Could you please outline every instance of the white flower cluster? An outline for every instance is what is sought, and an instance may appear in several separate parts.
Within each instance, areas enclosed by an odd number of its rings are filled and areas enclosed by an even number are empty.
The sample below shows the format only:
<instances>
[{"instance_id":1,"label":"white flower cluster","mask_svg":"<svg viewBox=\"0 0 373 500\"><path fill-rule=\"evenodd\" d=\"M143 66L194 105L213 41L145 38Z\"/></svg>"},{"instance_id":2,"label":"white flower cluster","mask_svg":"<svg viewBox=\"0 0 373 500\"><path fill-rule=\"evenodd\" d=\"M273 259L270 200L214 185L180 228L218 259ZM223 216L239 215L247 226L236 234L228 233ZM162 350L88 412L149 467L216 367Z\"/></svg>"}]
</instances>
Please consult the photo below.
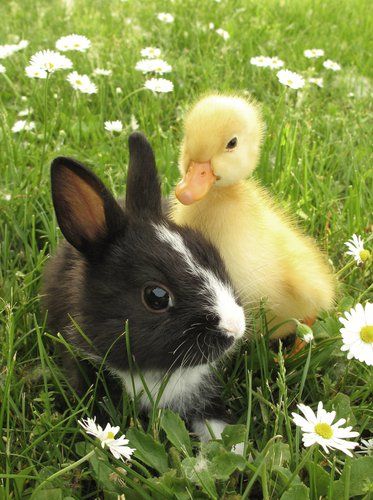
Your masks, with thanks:
<instances>
[{"instance_id":1,"label":"white flower cluster","mask_svg":"<svg viewBox=\"0 0 373 500\"><path fill-rule=\"evenodd\" d=\"M56 51L48 50L44 50L38 52L31 57L29 64L26 68L26 75L30 77L37 78L47 78L48 74L51 74L59 70L68 69L72 67L72 61L65 56Z\"/></svg>"},{"instance_id":2,"label":"white flower cluster","mask_svg":"<svg viewBox=\"0 0 373 500\"><path fill-rule=\"evenodd\" d=\"M162 59L160 59L161 53L161 49L154 47L147 47L141 50L141 56L145 59L142 59L136 63L135 69L145 74L148 73L153 73L162 75L172 71L172 66ZM174 87L172 81L164 78L151 78L145 81L144 86L145 88L154 92L155 93L165 93L172 92Z\"/></svg>"},{"instance_id":3,"label":"white flower cluster","mask_svg":"<svg viewBox=\"0 0 373 500\"><path fill-rule=\"evenodd\" d=\"M24 49L30 44L27 40L22 40L19 43L15 44L10 44L0 45L0 59L4 59L9 57L14 54L14 53Z\"/></svg>"},{"instance_id":4,"label":"white flower cluster","mask_svg":"<svg viewBox=\"0 0 373 500\"><path fill-rule=\"evenodd\" d=\"M73 89L82 92L80 93L91 94L97 93L97 86L89 79L88 75L82 74L84 75L78 74L75 70L67 75L67 80L71 85Z\"/></svg>"},{"instance_id":5,"label":"white flower cluster","mask_svg":"<svg viewBox=\"0 0 373 500\"><path fill-rule=\"evenodd\" d=\"M73 65L71 60L60 52L72 51L85 52L91 45L91 41L86 37L82 35L72 34L58 39L55 45L58 51L48 50L43 50L38 52L31 57L29 64L25 69L26 75L30 78L46 79L51 74L59 70L71 69ZM79 74L76 70L68 74L67 79L73 89L85 94L94 94L98 91L97 87L90 79L88 75L84 74ZM112 71L98 68L94 71L94 75L110 75Z\"/></svg>"},{"instance_id":6,"label":"white flower cluster","mask_svg":"<svg viewBox=\"0 0 373 500\"><path fill-rule=\"evenodd\" d=\"M297 90L302 88L305 86L306 82L303 76L295 72L286 69L282 69L277 72L277 77L280 83L293 89ZM250 64L260 67L268 67L272 69L284 68L284 61L283 61L277 57L270 57L261 55L250 58ZM316 59L324 56L324 49L308 49L304 51L304 56L309 59ZM323 62L323 66L327 69L335 71L339 71L342 67L337 63L328 59ZM311 84L313 84L321 88L324 86L322 77L309 77L307 81Z\"/></svg>"},{"instance_id":7,"label":"white flower cluster","mask_svg":"<svg viewBox=\"0 0 373 500\"><path fill-rule=\"evenodd\" d=\"M277 57L258 56L250 58L250 62L251 64L259 67L268 67L272 69L276 69L280 68L284 66L284 61L283 61Z\"/></svg>"},{"instance_id":8,"label":"white flower cluster","mask_svg":"<svg viewBox=\"0 0 373 500\"><path fill-rule=\"evenodd\" d=\"M11 130L12 130L13 133L17 133L25 131L31 131L35 129L35 122L31 121L32 122L28 122L25 120L19 120L15 122Z\"/></svg>"},{"instance_id":9,"label":"white flower cluster","mask_svg":"<svg viewBox=\"0 0 373 500\"><path fill-rule=\"evenodd\" d=\"M172 66L165 61L161 59L143 59L138 61L135 67L136 70L145 73L153 72L159 74L168 73L172 71Z\"/></svg>"},{"instance_id":10,"label":"white flower cluster","mask_svg":"<svg viewBox=\"0 0 373 500\"><path fill-rule=\"evenodd\" d=\"M85 52L91 45L91 41L86 37L82 35L73 34L71 35L65 36L58 39L55 45L56 49L62 52L75 50L76 51Z\"/></svg>"},{"instance_id":11,"label":"white flower cluster","mask_svg":"<svg viewBox=\"0 0 373 500\"><path fill-rule=\"evenodd\" d=\"M167 24L170 24L174 22L174 17L172 14L163 12L161 12L157 14L157 19Z\"/></svg>"}]
</instances>

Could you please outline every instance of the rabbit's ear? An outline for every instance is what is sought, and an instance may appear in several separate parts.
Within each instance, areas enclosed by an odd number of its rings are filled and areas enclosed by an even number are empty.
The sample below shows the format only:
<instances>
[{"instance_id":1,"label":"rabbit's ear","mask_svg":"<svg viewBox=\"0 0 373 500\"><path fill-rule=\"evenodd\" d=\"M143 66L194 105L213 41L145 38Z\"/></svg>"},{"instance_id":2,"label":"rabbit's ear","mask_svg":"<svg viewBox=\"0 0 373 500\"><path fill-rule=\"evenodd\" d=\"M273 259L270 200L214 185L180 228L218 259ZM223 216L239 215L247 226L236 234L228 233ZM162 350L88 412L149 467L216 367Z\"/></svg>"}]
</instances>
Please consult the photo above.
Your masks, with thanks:
<instances>
[{"instance_id":1,"label":"rabbit's ear","mask_svg":"<svg viewBox=\"0 0 373 500\"><path fill-rule=\"evenodd\" d=\"M111 194L97 176L85 167L71 158L59 157L52 162L51 169L51 181L53 202L59 226L66 239L79 251L88 252L96 245L104 242L124 225L124 213Z\"/></svg>"},{"instance_id":2,"label":"rabbit's ear","mask_svg":"<svg viewBox=\"0 0 373 500\"><path fill-rule=\"evenodd\" d=\"M129 135L129 164L127 180L126 205L127 210L136 215L154 219L158 219L162 216L161 201L161 192L159 179L157 173L154 155L151 147L145 136L140 133L136 132Z\"/></svg>"}]
</instances>

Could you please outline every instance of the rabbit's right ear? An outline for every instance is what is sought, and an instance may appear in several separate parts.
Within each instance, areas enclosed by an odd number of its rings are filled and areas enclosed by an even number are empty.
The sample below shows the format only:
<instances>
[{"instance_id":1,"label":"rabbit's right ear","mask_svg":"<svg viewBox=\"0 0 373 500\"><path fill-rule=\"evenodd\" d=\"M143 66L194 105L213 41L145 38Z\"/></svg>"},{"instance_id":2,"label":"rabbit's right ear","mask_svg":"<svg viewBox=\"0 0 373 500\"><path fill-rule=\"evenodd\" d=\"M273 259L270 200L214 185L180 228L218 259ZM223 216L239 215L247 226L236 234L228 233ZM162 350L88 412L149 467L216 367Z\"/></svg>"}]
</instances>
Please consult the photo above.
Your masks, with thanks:
<instances>
[{"instance_id":1,"label":"rabbit's right ear","mask_svg":"<svg viewBox=\"0 0 373 500\"><path fill-rule=\"evenodd\" d=\"M157 173L154 155L150 144L144 135L139 132L134 132L129 137L129 165L127 178L126 205L127 210L133 214L142 217L153 219L159 219L162 215L160 182Z\"/></svg>"},{"instance_id":2,"label":"rabbit's right ear","mask_svg":"<svg viewBox=\"0 0 373 500\"><path fill-rule=\"evenodd\" d=\"M53 202L58 223L62 232L69 243L81 252L90 252L98 245L107 240L125 224L125 214L111 194L97 176L81 164L72 159L64 157L58 157L51 164L51 181Z\"/></svg>"}]
</instances>

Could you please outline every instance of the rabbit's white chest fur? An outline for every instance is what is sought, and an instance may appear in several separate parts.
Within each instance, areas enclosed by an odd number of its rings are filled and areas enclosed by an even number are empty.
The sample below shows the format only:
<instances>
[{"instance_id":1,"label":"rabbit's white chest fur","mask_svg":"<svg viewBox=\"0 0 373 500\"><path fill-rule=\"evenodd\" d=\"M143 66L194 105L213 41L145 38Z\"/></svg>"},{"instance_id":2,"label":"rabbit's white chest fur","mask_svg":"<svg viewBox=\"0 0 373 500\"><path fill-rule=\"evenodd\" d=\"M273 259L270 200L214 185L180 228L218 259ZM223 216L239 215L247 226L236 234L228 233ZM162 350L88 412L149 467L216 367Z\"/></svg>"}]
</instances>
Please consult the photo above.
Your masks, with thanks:
<instances>
[{"instance_id":1,"label":"rabbit's white chest fur","mask_svg":"<svg viewBox=\"0 0 373 500\"><path fill-rule=\"evenodd\" d=\"M194 409L195 405L203 406L203 399L208 399L208 393L213 397L214 392L213 381L211 376L211 369L209 365L203 365L199 366L186 368L180 367L174 371L166 382L167 373L155 370L150 371L146 371L142 373L143 382L138 374L132 374L128 371L115 371L116 375L120 377L127 390L134 398L141 393L140 400L143 409L148 410L151 408L151 403L144 387L145 383L148 390L154 402L158 399L158 395L161 394L160 398L158 402L158 406L163 408L167 407L182 415L187 416L190 411ZM207 441L211 439L210 428L216 438L220 438L223 430L227 423L219 419L207 419L208 427L203 419L197 418L192 421L192 428L202 441ZM243 446L237 445L235 452L242 454Z\"/></svg>"},{"instance_id":2,"label":"rabbit's white chest fur","mask_svg":"<svg viewBox=\"0 0 373 500\"><path fill-rule=\"evenodd\" d=\"M193 400L199 397L201 392L207 385L211 384L211 380L209 376L210 370L209 364L199 366L185 368L181 367L175 370L169 377L168 382L166 373L159 370L154 370L144 371L142 374L145 384L138 374L132 374L128 371L116 371L116 374L120 377L129 393L134 397L138 396L141 393L140 399L141 405L144 409L148 409L152 406L147 393L147 390L151 395L154 401L158 400L158 395L161 394L158 404L159 407L168 407L182 414L187 413Z\"/></svg>"}]
</instances>

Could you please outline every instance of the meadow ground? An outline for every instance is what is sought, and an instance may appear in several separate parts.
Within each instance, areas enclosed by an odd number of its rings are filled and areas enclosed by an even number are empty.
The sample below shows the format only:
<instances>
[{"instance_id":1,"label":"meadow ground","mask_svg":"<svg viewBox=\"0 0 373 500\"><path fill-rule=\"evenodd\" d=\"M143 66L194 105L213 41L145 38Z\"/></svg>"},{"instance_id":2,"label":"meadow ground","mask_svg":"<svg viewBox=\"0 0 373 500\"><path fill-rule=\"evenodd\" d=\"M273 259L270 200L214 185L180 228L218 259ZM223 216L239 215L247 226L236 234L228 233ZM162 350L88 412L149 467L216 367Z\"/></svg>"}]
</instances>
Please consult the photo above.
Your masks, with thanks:
<instances>
[{"instance_id":1,"label":"meadow ground","mask_svg":"<svg viewBox=\"0 0 373 500\"><path fill-rule=\"evenodd\" d=\"M372 172L369 161L371 74L371 2L339 0L183 1L5 0L0 4L0 44L14 44L25 38L30 45L0 61L7 72L0 74L1 101L0 160L0 498L68 499L74 498L176 498L251 498L314 499L369 498L373 491L372 460L369 451L356 447L352 458L337 450L326 454L321 447L303 448L301 431L290 417L299 401L315 409L320 401L360 433L357 442L372 436L372 368L341 351L340 316L356 304L371 301L370 259L359 267L343 245L355 233L362 235L367 249L371 248ZM267 128L260 164L255 175L326 251L339 278L338 300L333 311L320 317L313 328L315 341L293 359L284 359L279 353L275 363L264 324L252 341L246 341L222 373L225 398L239 424L226 430L223 441L212 441L198 454L198 442L187 434L178 416L153 410L148 427L143 428L137 418L137 406L124 395L121 409L111 403L110 390L100 403L109 423L120 426L137 450L131 460L122 462L85 435L77 420L92 414L96 386L81 400L76 397L58 368L54 347L61 341L46 331L39 307L40 275L50 253L54 251L59 235L52 209L49 185L49 163L56 155L71 155L92 166L118 196L124 194L128 135L136 125L147 134L155 150L165 193L169 192L178 177L177 162L183 112L192 99L210 89L249 93L262 103ZM54 49L57 38L73 33L83 34L93 42L87 52L66 52L78 73L88 74L97 86L97 93L87 94L74 90L66 80L69 70L58 70L47 79L28 78L24 69L33 53L43 49ZM149 46L159 47L173 71L163 76L175 84L172 93L156 93L142 88L148 75L134 69L142 48ZM287 68L309 77L323 77L323 88L311 82L298 91L282 85L276 77L277 70L250 64L251 56L279 56ZM122 120L123 132L110 134L103 128L106 120ZM246 458L230 453L231 444L245 440ZM325 57L306 59L304 49L324 48ZM322 66L326 58L338 62L342 68L337 72ZM170 12L175 18L170 24L156 18L159 12ZM11 130L18 119L36 123L34 128L19 124L20 132ZM92 75L97 67L112 70L110 75ZM17 116L26 109L32 110L28 116Z\"/></svg>"}]
</instances>

